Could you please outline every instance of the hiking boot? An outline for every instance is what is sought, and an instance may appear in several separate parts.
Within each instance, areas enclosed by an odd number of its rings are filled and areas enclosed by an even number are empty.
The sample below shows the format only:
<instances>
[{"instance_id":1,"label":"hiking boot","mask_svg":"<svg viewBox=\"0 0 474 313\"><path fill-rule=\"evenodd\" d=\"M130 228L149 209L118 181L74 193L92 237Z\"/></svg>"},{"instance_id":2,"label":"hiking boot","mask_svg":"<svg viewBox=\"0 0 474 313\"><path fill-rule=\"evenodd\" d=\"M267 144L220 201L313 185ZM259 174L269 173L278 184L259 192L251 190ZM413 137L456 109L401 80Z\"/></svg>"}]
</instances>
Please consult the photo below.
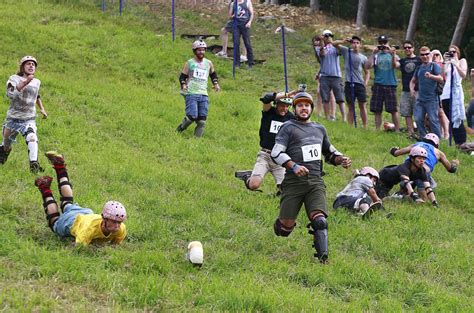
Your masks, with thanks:
<instances>
[{"instance_id":1,"label":"hiking boot","mask_svg":"<svg viewBox=\"0 0 474 313\"><path fill-rule=\"evenodd\" d=\"M43 189L45 188L49 189L53 180L53 178L49 176L43 176L35 179L34 183L38 188Z\"/></svg>"},{"instance_id":2,"label":"hiking boot","mask_svg":"<svg viewBox=\"0 0 474 313\"><path fill-rule=\"evenodd\" d=\"M0 164L4 164L7 161L10 151L6 151L3 145L0 145Z\"/></svg>"},{"instance_id":3,"label":"hiking boot","mask_svg":"<svg viewBox=\"0 0 474 313\"><path fill-rule=\"evenodd\" d=\"M40 165L38 161L30 161L30 172L34 173L35 174L39 172L44 172L44 170Z\"/></svg>"},{"instance_id":4,"label":"hiking boot","mask_svg":"<svg viewBox=\"0 0 474 313\"><path fill-rule=\"evenodd\" d=\"M49 151L45 153L45 155L48 159L52 165L64 165L65 163L64 156L56 151Z\"/></svg>"}]
</instances>

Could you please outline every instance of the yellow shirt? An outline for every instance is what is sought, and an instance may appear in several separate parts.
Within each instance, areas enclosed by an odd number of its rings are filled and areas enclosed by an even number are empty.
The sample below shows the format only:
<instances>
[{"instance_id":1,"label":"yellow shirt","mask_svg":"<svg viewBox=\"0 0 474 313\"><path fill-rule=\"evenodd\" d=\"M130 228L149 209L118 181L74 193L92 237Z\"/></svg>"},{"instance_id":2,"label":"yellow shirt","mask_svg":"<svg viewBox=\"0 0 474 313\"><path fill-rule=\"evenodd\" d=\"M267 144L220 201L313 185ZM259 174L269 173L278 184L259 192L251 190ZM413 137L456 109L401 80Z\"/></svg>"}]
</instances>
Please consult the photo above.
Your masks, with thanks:
<instances>
[{"instance_id":1,"label":"yellow shirt","mask_svg":"<svg viewBox=\"0 0 474 313\"><path fill-rule=\"evenodd\" d=\"M102 216L98 214L78 214L71 229L71 235L75 237L75 242L87 245L92 242L97 243L102 243L109 242L119 244L125 239L126 235L126 227L122 222L120 228L116 233L111 233L107 236L104 235L101 229Z\"/></svg>"}]
</instances>

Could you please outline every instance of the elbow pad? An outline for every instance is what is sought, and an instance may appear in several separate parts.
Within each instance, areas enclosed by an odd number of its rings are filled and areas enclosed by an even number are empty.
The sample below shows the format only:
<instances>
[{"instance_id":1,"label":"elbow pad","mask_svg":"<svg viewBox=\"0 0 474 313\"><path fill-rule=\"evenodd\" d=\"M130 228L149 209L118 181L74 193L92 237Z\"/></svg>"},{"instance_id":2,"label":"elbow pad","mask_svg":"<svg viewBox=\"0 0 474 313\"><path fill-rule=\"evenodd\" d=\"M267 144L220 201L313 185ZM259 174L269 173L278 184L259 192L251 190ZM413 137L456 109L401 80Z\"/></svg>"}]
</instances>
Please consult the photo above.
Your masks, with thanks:
<instances>
[{"instance_id":1,"label":"elbow pad","mask_svg":"<svg viewBox=\"0 0 474 313\"><path fill-rule=\"evenodd\" d=\"M330 145L329 149L329 153L330 154L326 155L325 160L326 162L336 166L337 165L335 161L336 157L339 156L343 156L343 154L341 152L337 151L333 145Z\"/></svg>"},{"instance_id":2,"label":"elbow pad","mask_svg":"<svg viewBox=\"0 0 474 313\"><path fill-rule=\"evenodd\" d=\"M291 160L291 158L285 153L286 149L286 147L280 144L275 144L272 150L271 155L272 160L276 163L280 165L282 165Z\"/></svg>"},{"instance_id":3,"label":"elbow pad","mask_svg":"<svg viewBox=\"0 0 474 313\"><path fill-rule=\"evenodd\" d=\"M215 71L211 73L210 72L210 77L213 85L217 84L218 82L218 77L216 72Z\"/></svg>"},{"instance_id":4,"label":"elbow pad","mask_svg":"<svg viewBox=\"0 0 474 313\"><path fill-rule=\"evenodd\" d=\"M183 73L181 73L179 77L180 86L181 88L184 83L185 85L188 78L188 75Z\"/></svg>"}]
</instances>

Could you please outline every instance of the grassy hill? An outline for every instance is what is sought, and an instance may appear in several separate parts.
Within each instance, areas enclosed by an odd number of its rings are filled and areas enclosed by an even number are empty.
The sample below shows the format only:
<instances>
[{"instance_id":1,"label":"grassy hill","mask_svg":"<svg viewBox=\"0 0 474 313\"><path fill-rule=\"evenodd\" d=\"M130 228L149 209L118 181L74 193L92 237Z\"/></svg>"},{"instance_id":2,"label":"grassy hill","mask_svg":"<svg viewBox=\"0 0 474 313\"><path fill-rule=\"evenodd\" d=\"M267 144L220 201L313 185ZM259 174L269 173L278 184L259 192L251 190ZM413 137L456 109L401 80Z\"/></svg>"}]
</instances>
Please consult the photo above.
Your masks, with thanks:
<instances>
[{"instance_id":1,"label":"grassy hill","mask_svg":"<svg viewBox=\"0 0 474 313\"><path fill-rule=\"evenodd\" d=\"M472 188L474 171L471 158L441 144L449 159L460 158L461 167L455 176L438 167L434 175L438 183L439 210L427 205L414 207L411 203L386 202L387 209L395 214L389 220L384 212L376 213L371 220L361 220L342 211L329 215L330 265L323 266L313 260L310 235L306 233L306 217L301 213L296 229L288 239L274 236L272 226L279 210L271 177L266 178L262 193L250 193L233 176L234 170L252 168L257 153L260 112L259 95L269 90L281 90L284 86L279 34L256 22L254 44L257 56L269 61L249 71L241 69L233 80L231 62L210 56L221 78L222 93L210 95L210 113L205 136L197 141L189 131L179 135L174 130L184 114L184 102L178 91L177 78L184 62L192 56L189 40L170 41L168 10L162 6L163 14L153 15L139 7L128 7L122 18L111 8L102 14L99 1L45 1L7 0L0 3L2 53L0 57L0 76L5 80L17 70L17 61L22 55L35 54L39 62L37 76L42 82L41 95L50 118L37 121L41 153L40 160L49 175L53 173L42 153L53 148L65 153L77 203L99 212L105 200L116 199L125 204L130 217L126 223L129 233L127 241L120 247L72 247L68 241L61 241L47 228L39 193L33 185L34 175L29 174L26 147L20 137L7 163L0 168L0 309L7 311L245 311L422 311L471 311L473 307L472 261L474 256ZM327 127L332 143L353 159L354 169L369 165L376 168L401 162L388 154L390 146L410 144L404 136L351 128L347 124L316 119ZM308 43L311 30L302 29L288 37L289 73L292 88L304 80L314 92L315 61ZM217 32L225 20L223 16L207 17L191 10L179 10L180 32ZM328 203L351 177L351 171L325 165ZM186 246L190 240L199 240L204 244L205 264L200 270L185 261ZM9 102L3 97L0 114L4 118Z\"/></svg>"}]
</instances>

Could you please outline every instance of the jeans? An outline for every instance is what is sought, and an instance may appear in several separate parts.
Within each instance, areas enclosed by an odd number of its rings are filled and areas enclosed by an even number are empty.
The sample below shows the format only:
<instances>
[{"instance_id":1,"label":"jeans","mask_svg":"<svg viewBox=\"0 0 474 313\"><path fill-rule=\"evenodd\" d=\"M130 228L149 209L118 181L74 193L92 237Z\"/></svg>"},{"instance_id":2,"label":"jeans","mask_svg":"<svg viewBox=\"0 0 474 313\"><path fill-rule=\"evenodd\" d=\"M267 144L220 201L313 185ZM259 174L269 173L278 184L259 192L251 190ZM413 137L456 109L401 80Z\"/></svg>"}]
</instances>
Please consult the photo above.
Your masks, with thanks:
<instances>
[{"instance_id":1,"label":"jeans","mask_svg":"<svg viewBox=\"0 0 474 313\"><path fill-rule=\"evenodd\" d=\"M208 100L208 96L204 95L196 94L190 94L185 96L185 104L186 106L185 111L187 116L192 118L195 119L199 117L204 118L202 117L207 117L208 113L208 107L209 103Z\"/></svg>"},{"instance_id":2,"label":"jeans","mask_svg":"<svg viewBox=\"0 0 474 313\"><path fill-rule=\"evenodd\" d=\"M61 237L67 237L71 236L70 231L75 221L76 217L80 214L84 215L89 214L93 214L93 211L90 209L81 207L77 204L67 204L63 213L56 221L53 228L54 232Z\"/></svg>"},{"instance_id":3,"label":"jeans","mask_svg":"<svg viewBox=\"0 0 474 313\"><path fill-rule=\"evenodd\" d=\"M253 66L254 62L254 58L250 40L250 28L245 27L245 24L238 24L237 27L235 35L234 33L235 43L234 50L237 51L237 60L236 64L240 65L240 37L242 34L242 37L247 53L248 64Z\"/></svg>"},{"instance_id":4,"label":"jeans","mask_svg":"<svg viewBox=\"0 0 474 313\"><path fill-rule=\"evenodd\" d=\"M431 133L435 133L441 139L439 115L438 116L439 107L438 102L435 98L431 101L421 101L417 99L414 110L414 116L420 136L423 137L427 134L424 123L425 119L425 114L427 114L430 122Z\"/></svg>"}]
</instances>

